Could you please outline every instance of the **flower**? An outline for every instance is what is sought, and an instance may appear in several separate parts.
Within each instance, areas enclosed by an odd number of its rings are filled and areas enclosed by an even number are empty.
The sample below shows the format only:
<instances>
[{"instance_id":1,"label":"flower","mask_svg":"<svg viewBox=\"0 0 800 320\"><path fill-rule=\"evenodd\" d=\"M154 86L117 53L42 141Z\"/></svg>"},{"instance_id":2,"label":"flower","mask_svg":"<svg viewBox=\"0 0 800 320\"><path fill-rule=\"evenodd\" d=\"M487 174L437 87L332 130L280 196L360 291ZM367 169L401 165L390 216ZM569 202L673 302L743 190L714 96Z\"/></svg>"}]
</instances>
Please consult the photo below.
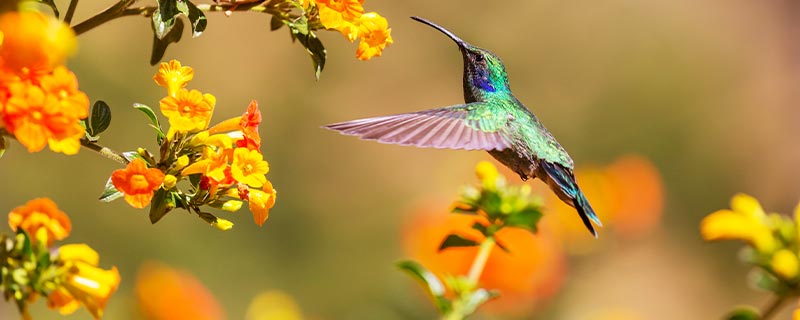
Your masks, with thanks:
<instances>
[{"instance_id":1,"label":"flower","mask_svg":"<svg viewBox=\"0 0 800 320\"><path fill-rule=\"evenodd\" d=\"M42 150L47 143L53 151L65 153L69 155L77 153L80 148L80 139L84 134L84 130L78 122L79 118L86 116L86 112L77 107L63 108L60 99L55 95L49 94L39 87L22 82L17 82L9 86L10 95L2 111L2 121L8 131L14 134L18 141L26 147L30 153Z\"/></svg>"},{"instance_id":2,"label":"flower","mask_svg":"<svg viewBox=\"0 0 800 320\"><path fill-rule=\"evenodd\" d=\"M169 96L175 96L179 89L183 88L193 79L194 73L192 68L188 66L181 66L180 62L176 60L171 60L167 63L163 62L159 65L159 69L153 78L158 85L167 89Z\"/></svg>"},{"instance_id":3,"label":"flower","mask_svg":"<svg viewBox=\"0 0 800 320\"><path fill-rule=\"evenodd\" d=\"M63 66L59 66L54 69L52 73L41 78L40 83L43 90L47 93L54 96L58 101L62 112L70 115L77 119L87 118L89 105L89 100L85 93L78 89L78 83L76 75Z\"/></svg>"},{"instance_id":4,"label":"flower","mask_svg":"<svg viewBox=\"0 0 800 320\"><path fill-rule=\"evenodd\" d=\"M49 73L55 66L63 64L64 60L75 51L77 43L75 35L71 28L57 19L38 12L28 11L8 12L0 15L0 31L3 35L0 51L0 67L1 67L27 79L34 76Z\"/></svg>"},{"instance_id":5,"label":"flower","mask_svg":"<svg viewBox=\"0 0 800 320\"><path fill-rule=\"evenodd\" d=\"M58 310L63 314L68 314L74 312L80 304L84 305L95 319L100 319L107 302L110 297L117 289L120 282L120 276L116 267L106 270L97 267L99 262L99 254L86 244L71 244L62 246L58 250L56 260L60 267L62 277L61 286L57 287L48 297L48 306Z\"/></svg>"},{"instance_id":6,"label":"flower","mask_svg":"<svg viewBox=\"0 0 800 320\"><path fill-rule=\"evenodd\" d=\"M251 150L244 148L235 148L233 155L233 159L231 167L231 172L232 176L235 180L256 188L260 187L267 181L265 175L269 170L269 166L267 162L263 160L263 155L257 150Z\"/></svg>"},{"instance_id":7,"label":"flower","mask_svg":"<svg viewBox=\"0 0 800 320\"><path fill-rule=\"evenodd\" d=\"M320 21L325 28L330 29L334 29L339 31L352 42L355 40L358 34L358 29L354 23L356 19L360 17L364 11L362 4L364 0L317 0L316 4L319 10L319 15Z\"/></svg>"},{"instance_id":8,"label":"flower","mask_svg":"<svg viewBox=\"0 0 800 320\"><path fill-rule=\"evenodd\" d=\"M165 178L164 172L156 168L148 168L143 159L136 158L127 165L125 169L115 170L112 174L111 179L114 186L125 195L125 200L132 206L136 208L145 208L150 202L156 189L160 188Z\"/></svg>"},{"instance_id":9,"label":"flower","mask_svg":"<svg viewBox=\"0 0 800 320\"><path fill-rule=\"evenodd\" d=\"M786 249L781 249L775 252L770 262L770 265L775 273L781 277L786 280L790 280L797 276L800 269L800 261L798 261L798 257L795 253L790 250Z\"/></svg>"},{"instance_id":10,"label":"flower","mask_svg":"<svg viewBox=\"0 0 800 320\"><path fill-rule=\"evenodd\" d=\"M271 320L275 319L284 320L297 320L304 319L299 306L291 296L281 291L274 290L263 292L257 295L250 303L247 309L245 320Z\"/></svg>"},{"instance_id":11,"label":"flower","mask_svg":"<svg viewBox=\"0 0 800 320\"><path fill-rule=\"evenodd\" d=\"M156 262L146 262L139 268L135 288L135 295L144 319L153 320L215 320L226 319L220 305L209 290L191 274Z\"/></svg>"},{"instance_id":12,"label":"flower","mask_svg":"<svg viewBox=\"0 0 800 320\"><path fill-rule=\"evenodd\" d=\"M27 202L25 205L14 208L9 214L8 218L11 229L16 231L20 228L26 232L32 238L41 227L47 230L48 247L54 240L62 240L68 236L71 230L71 223L69 218L63 211L59 210L56 204L50 198L37 198Z\"/></svg>"},{"instance_id":13,"label":"flower","mask_svg":"<svg viewBox=\"0 0 800 320\"><path fill-rule=\"evenodd\" d=\"M768 225L768 218L760 205L756 199L748 195L740 193L734 196L731 201L731 210L723 209L712 213L704 218L701 222L700 229L702 237L707 241L726 240L742 240L747 242L754 246L759 252L773 252L779 245Z\"/></svg>"},{"instance_id":14,"label":"flower","mask_svg":"<svg viewBox=\"0 0 800 320\"><path fill-rule=\"evenodd\" d=\"M561 287L564 281L566 260L563 250L551 230L541 225L536 236L527 230L519 228L503 228L496 235L496 240L510 251L508 253L496 246L491 252L479 281L482 288L499 290L502 294L502 299L493 300L487 303L487 312L519 313L535 306L535 302L545 300L553 296ZM438 248L447 235L454 232L470 239L481 240L483 236L471 226L476 222L486 223L485 219L471 215L446 214L447 205L427 204L413 210L403 229L402 242L406 253L442 279L447 275L464 275L468 273L478 251L478 247L451 247L439 252Z\"/></svg>"},{"instance_id":15,"label":"flower","mask_svg":"<svg viewBox=\"0 0 800 320\"><path fill-rule=\"evenodd\" d=\"M249 208L253 215L254 220L257 225L262 226L269 216L269 211L274 205L276 200L277 192L269 181L266 181L261 190L257 189L249 189Z\"/></svg>"},{"instance_id":16,"label":"flower","mask_svg":"<svg viewBox=\"0 0 800 320\"><path fill-rule=\"evenodd\" d=\"M380 56L387 45L394 43L391 34L391 30L386 19L375 12L364 13L359 19L358 34L360 41L356 54L358 60L368 60L376 56Z\"/></svg>"},{"instance_id":17,"label":"flower","mask_svg":"<svg viewBox=\"0 0 800 320\"><path fill-rule=\"evenodd\" d=\"M162 112L169 120L171 131L186 132L202 130L207 128L210 119L217 99L212 94L203 94L197 90L193 90L179 89L174 96L167 96L160 101L160 107Z\"/></svg>"},{"instance_id":18,"label":"flower","mask_svg":"<svg viewBox=\"0 0 800 320\"><path fill-rule=\"evenodd\" d=\"M259 135L258 128L262 120L262 117L256 100L252 100L247 109L240 119L239 128L243 134L243 138L237 142L237 146L255 150L260 149L261 139Z\"/></svg>"}]
</instances>

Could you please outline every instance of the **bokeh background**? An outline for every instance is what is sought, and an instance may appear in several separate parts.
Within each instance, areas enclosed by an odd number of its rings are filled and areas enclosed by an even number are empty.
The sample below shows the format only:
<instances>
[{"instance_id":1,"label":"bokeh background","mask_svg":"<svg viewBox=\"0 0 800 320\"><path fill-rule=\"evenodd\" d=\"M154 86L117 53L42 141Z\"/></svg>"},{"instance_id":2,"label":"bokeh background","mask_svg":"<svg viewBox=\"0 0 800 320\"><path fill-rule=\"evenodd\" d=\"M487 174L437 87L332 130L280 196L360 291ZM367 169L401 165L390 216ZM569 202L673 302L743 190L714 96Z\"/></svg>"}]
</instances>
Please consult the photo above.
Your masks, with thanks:
<instances>
[{"instance_id":1,"label":"bokeh background","mask_svg":"<svg viewBox=\"0 0 800 320\"><path fill-rule=\"evenodd\" d=\"M363 117L414 111L462 102L461 57L452 41L407 17L417 14L441 24L475 45L491 49L505 61L514 94L534 111L572 155L587 184L604 185L598 175L629 171L618 163L634 156L650 173L623 175L629 201L646 201L641 212L629 212L630 221L616 217L594 242L586 232L553 232L564 257L559 263L559 283L551 294L519 303L527 308L506 312L498 307L478 315L475 319L716 319L738 303L765 304L767 295L747 287L747 268L736 260L736 243L704 244L697 230L702 216L727 206L733 193L745 192L759 198L767 211L791 212L800 197L800 107L800 2L788 0L568 1L367 1L364 6L388 18L395 42L381 57L365 63L354 59L355 46L335 32L320 32L328 51L328 62L319 82L314 79L309 59L299 44L291 44L287 29L269 33L269 16L254 13L208 14L209 28L200 38L185 37L167 50L165 59L176 58L195 69L195 79L188 87L217 95L214 120L240 115L252 99L258 100L263 111L262 150L272 169L268 176L280 193L267 224L258 228L247 211L224 215L237 224L230 232L220 232L181 210L173 212L155 226L150 224L145 210L135 210L122 201L107 204L96 201L109 174L120 166L86 150L70 157L48 151L32 154L13 142L0 162L0 211L7 211L35 197L50 196L73 220L73 232L67 242L86 242L101 253L101 267L119 266L123 281L107 306L106 319L141 319L134 291L138 269L153 259L192 274L213 296L228 319L242 319L251 300L263 291L278 290L290 296L308 319L423 319L435 317L435 309L416 283L393 267L396 261L415 256L407 241L421 212L442 216L462 185L476 182L473 171L477 161L491 159L487 153L420 149L365 142L321 129L320 125ZM134 16L116 20L80 36L80 50L68 63L92 101L103 99L113 108L112 124L100 142L116 150L156 149L155 139L143 116L131 106L135 101L156 107L164 92L151 81L156 68L148 64L152 36L148 19ZM108 1L82 0L74 21L80 21L109 5ZM578 220L576 215L553 204L545 220ZM41 303L33 311L37 319L61 318ZM12 304L0 304L0 319L17 318ZM646 224L629 234L615 223ZM68 319L90 318L83 309ZM602 202L602 190L589 200ZM56 1L63 9L69 1ZM545 199L549 192L538 186Z\"/></svg>"}]
</instances>

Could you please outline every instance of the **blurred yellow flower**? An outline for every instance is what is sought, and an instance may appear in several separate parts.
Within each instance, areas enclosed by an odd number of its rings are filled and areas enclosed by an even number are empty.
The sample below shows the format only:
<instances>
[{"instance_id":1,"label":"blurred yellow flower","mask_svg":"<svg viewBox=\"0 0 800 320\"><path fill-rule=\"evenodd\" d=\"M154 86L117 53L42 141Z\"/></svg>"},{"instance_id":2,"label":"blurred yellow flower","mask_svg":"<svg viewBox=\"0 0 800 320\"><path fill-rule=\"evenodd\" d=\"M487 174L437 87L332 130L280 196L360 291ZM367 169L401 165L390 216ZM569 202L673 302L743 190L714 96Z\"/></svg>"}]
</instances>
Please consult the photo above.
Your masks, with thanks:
<instances>
[{"instance_id":1,"label":"blurred yellow flower","mask_svg":"<svg viewBox=\"0 0 800 320\"><path fill-rule=\"evenodd\" d=\"M249 208L257 225L262 226L269 216L269 212L276 202L277 191L273 187L270 181L266 181L261 190L255 189L249 189Z\"/></svg>"},{"instance_id":2,"label":"blurred yellow flower","mask_svg":"<svg viewBox=\"0 0 800 320\"><path fill-rule=\"evenodd\" d=\"M169 96L175 96L178 91L183 88L193 79L194 73L192 68L188 66L182 66L180 62L176 60L171 60L168 62L162 62L159 66L158 72L153 77L154 81L160 86L166 88Z\"/></svg>"},{"instance_id":3,"label":"blurred yellow flower","mask_svg":"<svg viewBox=\"0 0 800 320\"><path fill-rule=\"evenodd\" d=\"M216 218L218 219L213 223L213 226L219 230L224 231L230 230L233 226L232 222L228 220L220 218Z\"/></svg>"},{"instance_id":4,"label":"blurred yellow flower","mask_svg":"<svg viewBox=\"0 0 800 320\"><path fill-rule=\"evenodd\" d=\"M170 131L189 132L202 130L207 128L216 103L216 98L210 94L203 94L197 90L193 90L179 89L174 96L168 96L160 101L161 112L169 119L170 126Z\"/></svg>"},{"instance_id":5,"label":"blurred yellow flower","mask_svg":"<svg viewBox=\"0 0 800 320\"><path fill-rule=\"evenodd\" d=\"M386 19L375 12L370 12L362 15L358 20L358 35L360 42L356 53L358 60L368 60L376 56L380 56L387 45L394 43L391 34L391 30Z\"/></svg>"},{"instance_id":6,"label":"blurred yellow flower","mask_svg":"<svg viewBox=\"0 0 800 320\"><path fill-rule=\"evenodd\" d=\"M119 273L116 267L106 270L98 268L99 257L96 251L84 244L71 244L62 246L58 250L56 259L63 278L60 285L48 298L48 307L59 310L62 314L68 314L74 312L79 304L83 304L95 319L100 319L109 298L117 289L120 281Z\"/></svg>"},{"instance_id":7,"label":"blurred yellow flower","mask_svg":"<svg viewBox=\"0 0 800 320\"><path fill-rule=\"evenodd\" d=\"M14 208L9 214L8 218L9 224L12 230L16 231L21 228L32 238L40 228L44 228L47 232L47 247L55 240L61 240L67 237L71 230L71 223L69 218L63 211L59 210L56 204L50 198L37 198L27 202L25 205Z\"/></svg>"},{"instance_id":8,"label":"blurred yellow flower","mask_svg":"<svg viewBox=\"0 0 800 320\"><path fill-rule=\"evenodd\" d=\"M491 189L496 189L497 180L500 176L498 171L496 167L490 162L486 161L480 161L476 166L476 173L477 177L481 180L484 188Z\"/></svg>"},{"instance_id":9,"label":"blurred yellow flower","mask_svg":"<svg viewBox=\"0 0 800 320\"><path fill-rule=\"evenodd\" d=\"M66 58L74 52L77 46L75 34L67 25L57 19L38 12L26 11L19 12L8 12L0 15L0 31L3 35L2 42L0 46L0 67L8 70L26 79L48 73L56 66L63 64Z\"/></svg>"},{"instance_id":10,"label":"blurred yellow flower","mask_svg":"<svg viewBox=\"0 0 800 320\"><path fill-rule=\"evenodd\" d=\"M220 305L209 290L191 274L156 262L146 262L139 269L135 287L135 293L143 318L149 320L221 320L226 318Z\"/></svg>"},{"instance_id":11,"label":"blurred yellow flower","mask_svg":"<svg viewBox=\"0 0 800 320\"><path fill-rule=\"evenodd\" d=\"M244 148L236 148L233 155L233 159L231 167L231 173L233 178L237 181L248 185L255 188L260 188L267 180L265 176L269 171L269 167L267 162L263 160L263 155L257 150L251 150Z\"/></svg>"},{"instance_id":12,"label":"blurred yellow flower","mask_svg":"<svg viewBox=\"0 0 800 320\"><path fill-rule=\"evenodd\" d=\"M251 301L246 313L245 320L300 320L304 319L301 312L300 308L291 296L280 291L266 291L258 295Z\"/></svg>"},{"instance_id":13,"label":"blurred yellow flower","mask_svg":"<svg viewBox=\"0 0 800 320\"><path fill-rule=\"evenodd\" d=\"M780 245L767 224L767 217L757 200L749 195L741 194L736 194L731 201L731 207L733 210L722 209L712 213L704 218L701 222L700 229L702 237L707 241L724 240L742 240L748 242L761 252L772 252Z\"/></svg>"},{"instance_id":14,"label":"blurred yellow flower","mask_svg":"<svg viewBox=\"0 0 800 320\"><path fill-rule=\"evenodd\" d=\"M785 280L790 280L796 277L800 269L800 263L798 260L798 256L793 252L787 249L781 249L774 253L770 262L770 265L775 273Z\"/></svg>"}]
</instances>

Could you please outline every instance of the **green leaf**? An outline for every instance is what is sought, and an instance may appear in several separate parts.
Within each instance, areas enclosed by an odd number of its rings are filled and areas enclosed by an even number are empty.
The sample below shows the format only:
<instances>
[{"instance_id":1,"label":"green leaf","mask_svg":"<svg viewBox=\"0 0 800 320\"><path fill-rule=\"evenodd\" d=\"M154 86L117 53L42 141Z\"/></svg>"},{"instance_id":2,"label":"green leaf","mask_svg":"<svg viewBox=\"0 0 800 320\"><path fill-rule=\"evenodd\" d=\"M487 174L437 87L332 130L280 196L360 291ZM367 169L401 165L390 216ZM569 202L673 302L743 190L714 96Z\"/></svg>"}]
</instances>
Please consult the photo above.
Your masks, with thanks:
<instances>
[{"instance_id":1,"label":"green leaf","mask_svg":"<svg viewBox=\"0 0 800 320\"><path fill-rule=\"evenodd\" d=\"M38 2L44 4L48 6L52 9L54 14L56 18L59 18L60 14L58 9L54 1L52 0L35 0Z\"/></svg>"},{"instance_id":2,"label":"green leaf","mask_svg":"<svg viewBox=\"0 0 800 320\"><path fill-rule=\"evenodd\" d=\"M5 137L0 136L0 159L3 156L7 148L7 143Z\"/></svg>"},{"instance_id":3,"label":"green leaf","mask_svg":"<svg viewBox=\"0 0 800 320\"><path fill-rule=\"evenodd\" d=\"M109 106L102 100L97 100L92 108L90 119L88 129L87 127L88 132L91 136L95 137L104 131L109 127L111 119L111 111Z\"/></svg>"},{"instance_id":4,"label":"green leaf","mask_svg":"<svg viewBox=\"0 0 800 320\"><path fill-rule=\"evenodd\" d=\"M537 226L538 222L542 216L542 214L538 208L531 206L529 206L520 211L512 213L505 218L505 224L510 227L516 227L525 229L530 231L534 233L537 231Z\"/></svg>"},{"instance_id":5,"label":"green leaf","mask_svg":"<svg viewBox=\"0 0 800 320\"><path fill-rule=\"evenodd\" d=\"M146 117L150 120L150 127L156 131L159 143L159 145L166 136L160 126L158 118L155 112L148 106L143 104L135 103L134 102L133 107L140 111L144 113Z\"/></svg>"},{"instance_id":6,"label":"green leaf","mask_svg":"<svg viewBox=\"0 0 800 320\"><path fill-rule=\"evenodd\" d=\"M155 193L153 197L151 202L150 207L149 217L152 224L156 223L161 219L170 211L175 208L175 202L172 196L168 194L168 192L162 188L159 188Z\"/></svg>"},{"instance_id":7,"label":"green leaf","mask_svg":"<svg viewBox=\"0 0 800 320\"><path fill-rule=\"evenodd\" d=\"M479 212L479 207L475 204L464 201L457 201L453 206L452 213L457 213L464 214L475 215Z\"/></svg>"},{"instance_id":8,"label":"green leaf","mask_svg":"<svg viewBox=\"0 0 800 320\"><path fill-rule=\"evenodd\" d=\"M466 314L472 314L479 307L490 300L494 299L500 296L499 292L495 290L488 290L481 288L479 288L472 293L469 297L465 306Z\"/></svg>"},{"instance_id":9,"label":"green leaf","mask_svg":"<svg viewBox=\"0 0 800 320\"><path fill-rule=\"evenodd\" d=\"M462 236L457 234L449 234L442 242L438 249L440 252L448 248L455 247L468 247L477 246L480 244L479 242Z\"/></svg>"},{"instance_id":10,"label":"green leaf","mask_svg":"<svg viewBox=\"0 0 800 320\"><path fill-rule=\"evenodd\" d=\"M757 287L768 291L773 292L779 295L787 293L790 289L788 288L786 284L772 274L767 271L763 269L753 269L748 276L752 284Z\"/></svg>"},{"instance_id":11,"label":"green leaf","mask_svg":"<svg viewBox=\"0 0 800 320\"><path fill-rule=\"evenodd\" d=\"M724 319L731 320L757 320L761 318L758 312L754 307L750 306L741 306L736 308L736 309L725 316Z\"/></svg>"},{"instance_id":12,"label":"green leaf","mask_svg":"<svg viewBox=\"0 0 800 320\"><path fill-rule=\"evenodd\" d=\"M306 17L302 17L292 22L286 22L286 24L290 29L292 37L300 42L304 47L311 57L316 79L319 80L321 72L324 67L326 59L326 49L315 33L308 28Z\"/></svg>"},{"instance_id":13,"label":"green leaf","mask_svg":"<svg viewBox=\"0 0 800 320\"><path fill-rule=\"evenodd\" d=\"M432 297L437 308L443 314L452 310L452 302L445 297L446 292L446 288L439 278L420 264L414 261L402 261L397 264L398 268L410 275L418 281L419 281Z\"/></svg>"},{"instance_id":14,"label":"green leaf","mask_svg":"<svg viewBox=\"0 0 800 320\"><path fill-rule=\"evenodd\" d=\"M158 0L159 8L154 12L153 17L154 23L157 19L165 24L165 27L171 27L175 22L175 18L180 12L178 5L179 0ZM163 30L164 34L170 30Z\"/></svg>"},{"instance_id":15,"label":"green leaf","mask_svg":"<svg viewBox=\"0 0 800 320\"><path fill-rule=\"evenodd\" d=\"M157 64L163 57L168 46L172 43L176 43L180 41L183 31L183 21L179 19L172 20L172 24L168 26L161 24L156 24L155 17L159 16L154 14L154 33L153 44L151 53L150 64L153 65Z\"/></svg>"},{"instance_id":16,"label":"green leaf","mask_svg":"<svg viewBox=\"0 0 800 320\"><path fill-rule=\"evenodd\" d=\"M207 19L203 12L198 8L190 1L185 1L188 8L188 12L184 13L188 18L191 23L192 27L192 37L199 37L203 33L207 26Z\"/></svg>"},{"instance_id":17,"label":"green leaf","mask_svg":"<svg viewBox=\"0 0 800 320\"><path fill-rule=\"evenodd\" d=\"M133 161L135 159L141 159L146 162L148 161L137 152L135 151L125 151L127 152L122 152L123 157L127 160L129 161Z\"/></svg>"},{"instance_id":18,"label":"green leaf","mask_svg":"<svg viewBox=\"0 0 800 320\"><path fill-rule=\"evenodd\" d=\"M284 20L280 16L274 15L273 15L270 21L270 31L274 31L279 29L285 25Z\"/></svg>"},{"instance_id":19,"label":"green leaf","mask_svg":"<svg viewBox=\"0 0 800 320\"><path fill-rule=\"evenodd\" d=\"M201 219L210 224L213 224L218 221L217 220L218 218L214 215L210 213L206 212L197 212L198 215Z\"/></svg>"},{"instance_id":20,"label":"green leaf","mask_svg":"<svg viewBox=\"0 0 800 320\"><path fill-rule=\"evenodd\" d=\"M125 195L123 193L116 189L112 182L110 177L107 181L103 192L99 198L100 201L108 203L117 199Z\"/></svg>"}]
</instances>

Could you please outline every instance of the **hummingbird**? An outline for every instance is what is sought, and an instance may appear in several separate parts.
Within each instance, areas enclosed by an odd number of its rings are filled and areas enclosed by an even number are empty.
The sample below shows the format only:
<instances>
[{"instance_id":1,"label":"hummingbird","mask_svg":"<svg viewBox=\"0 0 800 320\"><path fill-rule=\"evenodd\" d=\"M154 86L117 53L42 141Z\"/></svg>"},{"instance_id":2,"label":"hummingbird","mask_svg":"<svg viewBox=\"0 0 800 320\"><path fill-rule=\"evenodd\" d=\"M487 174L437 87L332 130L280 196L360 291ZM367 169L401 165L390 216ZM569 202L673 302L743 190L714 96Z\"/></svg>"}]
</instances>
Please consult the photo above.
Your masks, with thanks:
<instances>
[{"instance_id":1,"label":"hummingbird","mask_svg":"<svg viewBox=\"0 0 800 320\"><path fill-rule=\"evenodd\" d=\"M514 96L510 89L506 70L500 58L491 51L471 45L448 30L428 20L413 15L412 19L438 30L456 43L463 56L463 87L465 103L433 109L401 114L368 118L332 124L323 127L345 134L383 143L428 148L440 148L466 150L484 150L501 163L517 173L523 181L538 177L565 203L575 208L587 229L597 238L597 233L591 222L603 226L575 180L573 160L533 113Z\"/></svg>"}]
</instances>

